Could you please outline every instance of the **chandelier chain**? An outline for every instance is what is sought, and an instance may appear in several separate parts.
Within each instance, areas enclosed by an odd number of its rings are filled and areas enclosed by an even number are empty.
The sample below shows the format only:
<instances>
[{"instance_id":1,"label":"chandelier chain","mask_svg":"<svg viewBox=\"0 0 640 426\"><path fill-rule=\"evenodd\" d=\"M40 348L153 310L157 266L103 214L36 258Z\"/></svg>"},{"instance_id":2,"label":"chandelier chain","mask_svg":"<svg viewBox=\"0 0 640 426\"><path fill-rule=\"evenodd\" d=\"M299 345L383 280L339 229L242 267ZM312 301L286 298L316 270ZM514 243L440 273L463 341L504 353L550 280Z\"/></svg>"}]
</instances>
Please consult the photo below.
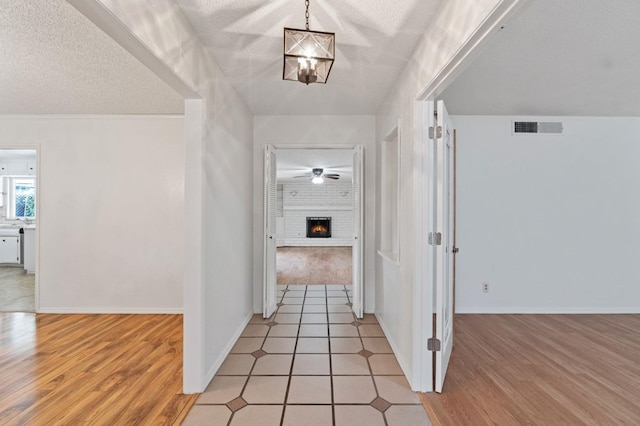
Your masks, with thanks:
<instances>
[{"instance_id":1,"label":"chandelier chain","mask_svg":"<svg viewBox=\"0 0 640 426\"><path fill-rule=\"evenodd\" d=\"M306 30L309 31L309 0L305 0L305 5L306 9L305 13L306 23Z\"/></svg>"}]
</instances>

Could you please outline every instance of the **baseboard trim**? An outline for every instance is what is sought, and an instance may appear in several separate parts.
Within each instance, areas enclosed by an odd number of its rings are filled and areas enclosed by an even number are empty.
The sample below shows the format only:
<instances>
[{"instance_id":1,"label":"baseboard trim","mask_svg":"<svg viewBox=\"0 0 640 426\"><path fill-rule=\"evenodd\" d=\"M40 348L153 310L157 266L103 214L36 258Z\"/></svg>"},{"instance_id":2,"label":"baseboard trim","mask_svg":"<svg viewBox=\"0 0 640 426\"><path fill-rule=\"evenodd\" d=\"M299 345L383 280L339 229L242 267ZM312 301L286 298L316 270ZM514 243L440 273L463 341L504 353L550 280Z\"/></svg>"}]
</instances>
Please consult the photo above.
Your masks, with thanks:
<instances>
[{"instance_id":1,"label":"baseboard trim","mask_svg":"<svg viewBox=\"0 0 640 426\"><path fill-rule=\"evenodd\" d=\"M58 314L183 314L183 308L70 308L48 307L40 307L37 313Z\"/></svg>"},{"instance_id":2,"label":"baseboard trim","mask_svg":"<svg viewBox=\"0 0 640 426\"><path fill-rule=\"evenodd\" d=\"M456 314L640 314L640 308L636 307L632 308L512 308L468 307L462 307L456 306Z\"/></svg>"},{"instance_id":3,"label":"baseboard trim","mask_svg":"<svg viewBox=\"0 0 640 426\"><path fill-rule=\"evenodd\" d=\"M211 381L215 375L215 374L229 354L231 350L255 313L249 311L248 315L237 330L234 333L230 341L225 347L218 358L213 364L207 373L205 377L205 389Z\"/></svg>"},{"instance_id":4,"label":"baseboard trim","mask_svg":"<svg viewBox=\"0 0 640 426\"><path fill-rule=\"evenodd\" d=\"M396 358L407 380L411 387L411 371L408 367L409 365L403 357L402 357L397 345L391 336L388 328L385 324L381 317L375 314L376 318L382 329L384 333L386 338L389 343Z\"/></svg>"}]
</instances>

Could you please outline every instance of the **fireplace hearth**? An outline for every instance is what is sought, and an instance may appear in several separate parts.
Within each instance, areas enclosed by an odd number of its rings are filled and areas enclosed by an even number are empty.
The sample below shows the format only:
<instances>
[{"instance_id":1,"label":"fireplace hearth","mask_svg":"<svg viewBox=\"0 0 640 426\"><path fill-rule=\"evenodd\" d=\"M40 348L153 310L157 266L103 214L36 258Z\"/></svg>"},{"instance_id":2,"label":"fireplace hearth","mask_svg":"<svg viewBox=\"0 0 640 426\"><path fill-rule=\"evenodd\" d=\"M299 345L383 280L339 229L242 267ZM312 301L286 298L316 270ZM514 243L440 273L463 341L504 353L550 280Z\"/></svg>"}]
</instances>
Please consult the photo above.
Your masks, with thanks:
<instances>
[{"instance_id":1,"label":"fireplace hearth","mask_svg":"<svg viewBox=\"0 0 640 426\"><path fill-rule=\"evenodd\" d=\"M331 238L331 217L306 217L307 225L307 238Z\"/></svg>"}]
</instances>

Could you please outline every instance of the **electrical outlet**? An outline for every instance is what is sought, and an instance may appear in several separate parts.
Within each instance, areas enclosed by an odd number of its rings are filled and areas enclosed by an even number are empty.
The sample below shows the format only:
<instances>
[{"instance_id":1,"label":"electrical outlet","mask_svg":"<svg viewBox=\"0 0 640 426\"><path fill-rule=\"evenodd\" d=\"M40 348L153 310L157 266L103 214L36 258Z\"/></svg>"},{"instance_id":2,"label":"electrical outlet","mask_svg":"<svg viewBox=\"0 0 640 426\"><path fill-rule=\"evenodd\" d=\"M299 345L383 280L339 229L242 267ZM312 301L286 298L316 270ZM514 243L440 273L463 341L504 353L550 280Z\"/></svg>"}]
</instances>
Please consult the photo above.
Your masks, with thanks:
<instances>
[{"instance_id":1,"label":"electrical outlet","mask_svg":"<svg viewBox=\"0 0 640 426\"><path fill-rule=\"evenodd\" d=\"M484 293L489 293L489 283L487 282L483 282L483 286L482 288Z\"/></svg>"}]
</instances>

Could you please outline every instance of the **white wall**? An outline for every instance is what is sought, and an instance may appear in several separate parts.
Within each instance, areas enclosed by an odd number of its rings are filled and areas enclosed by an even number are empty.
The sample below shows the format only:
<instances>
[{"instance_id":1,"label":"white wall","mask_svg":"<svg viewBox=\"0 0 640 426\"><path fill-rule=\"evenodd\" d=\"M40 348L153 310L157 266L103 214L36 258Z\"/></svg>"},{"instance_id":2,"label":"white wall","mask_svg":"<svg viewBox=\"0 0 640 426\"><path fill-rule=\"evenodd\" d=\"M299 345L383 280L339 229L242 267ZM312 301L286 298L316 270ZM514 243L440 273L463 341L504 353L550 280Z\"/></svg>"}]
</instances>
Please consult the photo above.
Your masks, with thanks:
<instances>
[{"instance_id":1,"label":"white wall","mask_svg":"<svg viewBox=\"0 0 640 426\"><path fill-rule=\"evenodd\" d=\"M39 261L40 312L78 312L177 313L183 310L182 292L184 217L184 137L182 117L139 116L0 116L0 147L37 147L39 151L38 196Z\"/></svg>"},{"instance_id":2,"label":"white wall","mask_svg":"<svg viewBox=\"0 0 640 426\"><path fill-rule=\"evenodd\" d=\"M423 270L426 263L426 256L421 257L416 263L417 247L423 234L416 220L426 221L426 217L419 217L416 210L426 192L424 185L431 171L418 168L423 145L427 144L426 137L415 143L421 123L415 122L417 102L428 89L434 97L461 67L473 54L474 48L483 41L488 34L498 31L496 23L512 12L512 6L524 0L458 0L444 2L417 47L407 65L376 115L376 132L377 150L381 150L381 144L397 127L400 135L400 189L399 242L400 262L394 262L381 255L376 255L376 302L376 316L380 322L402 368L414 389L426 391L431 389L431 369L424 367L430 363L431 353L426 351L426 340L431 334L431 306L420 305L423 294L428 294L426 278L417 275L416 270ZM380 247L380 195L381 182L377 181L377 234L376 247ZM377 170L381 171L381 165L378 161Z\"/></svg>"},{"instance_id":3,"label":"white wall","mask_svg":"<svg viewBox=\"0 0 640 426\"><path fill-rule=\"evenodd\" d=\"M342 146L350 147L359 144L364 144L364 213L364 280L365 286L364 299L364 308L366 312L373 312L374 308L374 235L375 177L375 121L373 116L254 116L254 194L253 198L254 260L253 272L254 282L254 312L262 312L263 209L263 169L264 146L270 144L277 146L317 147L321 145Z\"/></svg>"},{"instance_id":4,"label":"white wall","mask_svg":"<svg viewBox=\"0 0 640 426\"><path fill-rule=\"evenodd\" d=\"M283 199L284 233L282 241L278 241L278 246L351 246L353 242L354 227L353 222L354 217L353 212L353 186L351 182L333 181L326 179L322 184L315 184L310 181L287 183L283 184ZM306 238L307 224L306 217L331 217L331 238Z\"/></svg>"},{"instance_id":5,"label":"white wall","mask_svg":"<svg viewBox=\"0 0 640 426\"><path fill-rule=\"evenodd\" d=\"M72 4L187 99L185 106L185 187L184 350L184 393L202 392L221 364L252 315L253 261L252 257L253 163L253 119L252 114L222 72L174 0L154 0L152 8L145 0L70 0Z\"/></svg>"},{"instance_id":6,"label":"white wall","mask_svg":"<svg viewBox=\"0 0 640 426\"><path fill-rule=\"evenodd\" d=\"M457 312L606 312L640 312L640 267L637 260L640 256L640 198L639 194L640 170L640 118L515 117L457 116L453 118L457 131L457 244L461 249L457 257L456 290ZM563 121L565 135L511 135L511 122L516 119L539 121ZM490 293L482 293L482 282L489 282Z\"/></svg>"}]
</instances>

